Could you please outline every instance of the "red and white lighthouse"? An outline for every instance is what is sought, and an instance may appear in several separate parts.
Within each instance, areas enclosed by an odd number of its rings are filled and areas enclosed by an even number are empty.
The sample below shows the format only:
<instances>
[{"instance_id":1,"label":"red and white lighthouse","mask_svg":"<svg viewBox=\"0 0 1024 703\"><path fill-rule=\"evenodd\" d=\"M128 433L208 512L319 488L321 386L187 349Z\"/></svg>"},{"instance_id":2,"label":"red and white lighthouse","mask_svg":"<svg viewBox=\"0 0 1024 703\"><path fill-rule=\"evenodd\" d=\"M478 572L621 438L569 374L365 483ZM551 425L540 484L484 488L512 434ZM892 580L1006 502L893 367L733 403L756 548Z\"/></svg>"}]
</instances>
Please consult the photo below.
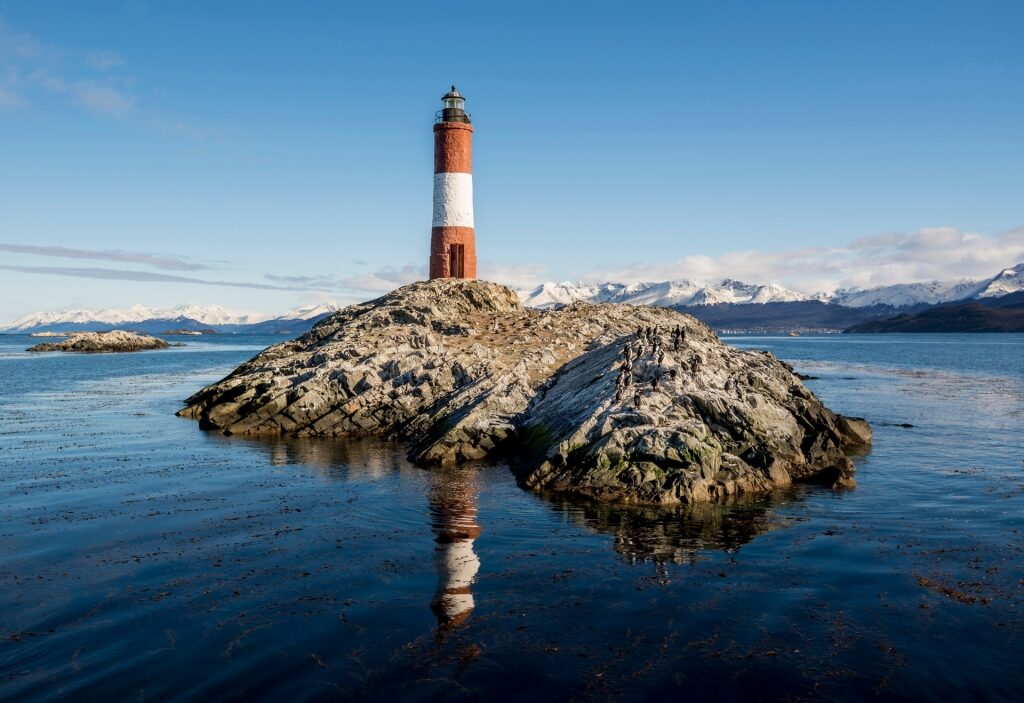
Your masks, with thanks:
<instances>
[{"instance_id":1,"label":"red and white lighthouse","mask_svg":"<svg viewBox=\"0 0 1024 703\"><path fill-rule=\"evenodd\" d=\"M442 99L442 108L434 125L434 147L433 214L429 271L429 278L476 278L476 257L473 214L472 163L472 128L470 117L465 111L465 98L453 87Z\"/></svg>"}]
</instances>

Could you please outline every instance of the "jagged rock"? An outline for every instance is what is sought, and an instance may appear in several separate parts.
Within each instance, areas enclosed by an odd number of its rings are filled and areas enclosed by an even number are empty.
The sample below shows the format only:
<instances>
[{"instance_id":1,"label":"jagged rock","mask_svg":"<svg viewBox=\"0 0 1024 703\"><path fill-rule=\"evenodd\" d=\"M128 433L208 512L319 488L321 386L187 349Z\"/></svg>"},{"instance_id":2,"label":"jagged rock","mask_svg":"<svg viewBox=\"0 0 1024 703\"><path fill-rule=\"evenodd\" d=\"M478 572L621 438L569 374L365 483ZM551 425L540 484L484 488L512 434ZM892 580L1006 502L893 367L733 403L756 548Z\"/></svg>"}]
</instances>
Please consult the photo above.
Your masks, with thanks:
<instances>
[{"instance_id":1,"label":"jagged rock","mask_svg":"<svg viewBox=\"0 0 1024 703\"><path fill-rule=\"evenodd\" d=\"M869 447L873 439L873 433L869 424L865 419L855 417L838 415L838 420L839 428L842 433L850 445L859 445L863 447Z\"/></svg>"},{"instance_id":2,"label":"jagged rock","mask_svg":"<svg viewBox=\"0 0 1024 703\"><path fill-rule=\"evenodd\" d=\"M300 338L272 346L223 379L190 397L178 415L198 419L203 428L238 434L284 434L300 436L377 435L409 441L413 458L422 464L449 464L506 453L524 486L581 494L604 500L663 504L708 501L765 490L818 476L830 485L852 485L853 466L845 451L870 442L870 429L862 419L838 417L819 402L787 365L766 352L736 350L722 343L709 328L687 315L668 309L624 305L579 303L550 310L524 309L513 291L494 283L448 279L412 284L371 302L350 306L326 319ZM676 328L686 334L677 344Z\"/></svg>"},{"instance_id":3,"label":"jagged rock","mask_svg":"<svg viewBox=\"0 0 1024 703\"><path fill-rule=\"evenodd\" d=\"M110 352L128 352L168 348L169 344L165 341L151 336L141 335L121 330L114 330L107 332L84 332L72 334L62 341L49 343L40 343L26 350L32 352L49 352L54 351L87 353Z\"/></svg>"}]
</instances>

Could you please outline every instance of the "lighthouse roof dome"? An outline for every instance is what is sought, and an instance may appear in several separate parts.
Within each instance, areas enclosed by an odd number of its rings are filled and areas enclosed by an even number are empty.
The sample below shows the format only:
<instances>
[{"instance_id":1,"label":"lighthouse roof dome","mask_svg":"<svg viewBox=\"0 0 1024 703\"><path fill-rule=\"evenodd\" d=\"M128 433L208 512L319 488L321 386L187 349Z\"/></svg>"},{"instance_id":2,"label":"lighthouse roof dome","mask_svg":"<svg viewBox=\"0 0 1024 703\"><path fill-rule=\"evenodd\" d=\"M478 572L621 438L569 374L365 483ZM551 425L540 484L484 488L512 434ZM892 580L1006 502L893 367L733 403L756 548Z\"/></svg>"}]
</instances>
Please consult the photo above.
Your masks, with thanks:
<instances>
[{"instance_id":1,"label":"lighthouse roof dome","mask_svg":"<svg viewBox=\"0 0 1024 703\"><path fill-rule=\"evenodd\" d=\"M450 91L442 97L442 99L459 98L464 99L464 96L459 93L453 84Z\"/></svg>"}]
</instances>

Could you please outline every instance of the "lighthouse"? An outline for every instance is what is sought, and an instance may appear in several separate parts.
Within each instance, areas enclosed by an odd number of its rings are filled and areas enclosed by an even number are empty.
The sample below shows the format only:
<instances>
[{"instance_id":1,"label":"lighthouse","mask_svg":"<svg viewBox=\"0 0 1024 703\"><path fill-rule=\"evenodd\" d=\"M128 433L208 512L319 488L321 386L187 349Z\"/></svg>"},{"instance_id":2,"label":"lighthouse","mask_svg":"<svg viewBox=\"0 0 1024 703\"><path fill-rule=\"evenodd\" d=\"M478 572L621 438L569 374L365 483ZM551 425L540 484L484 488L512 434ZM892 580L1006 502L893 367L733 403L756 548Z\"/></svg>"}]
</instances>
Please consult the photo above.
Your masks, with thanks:
<instances>
[{"instance_id":1,"label":"lighthouse","mask_svg":"<svg viewBox=\"0 0 1024 703\"><path fill-rule=\"evenodd\" d=\"M429 278L476 278L476 258L473 213L472 164L472 127L470 117L465 110L465 99L453 85L450 91L442 97L442 108L436 115L434 130L433 214L429 268Z\"/></svg>"}]
</instances>

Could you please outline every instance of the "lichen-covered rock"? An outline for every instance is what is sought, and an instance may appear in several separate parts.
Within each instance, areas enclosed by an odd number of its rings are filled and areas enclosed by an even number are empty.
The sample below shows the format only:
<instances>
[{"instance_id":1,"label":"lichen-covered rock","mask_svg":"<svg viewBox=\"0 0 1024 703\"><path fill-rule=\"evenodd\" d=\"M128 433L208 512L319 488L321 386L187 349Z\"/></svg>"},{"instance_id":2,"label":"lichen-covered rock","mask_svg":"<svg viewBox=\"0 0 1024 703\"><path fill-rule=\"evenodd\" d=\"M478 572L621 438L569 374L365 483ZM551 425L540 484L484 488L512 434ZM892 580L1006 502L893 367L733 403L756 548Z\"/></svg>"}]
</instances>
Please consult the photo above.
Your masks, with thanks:
<instances>
[{"instance_id":1,"label":"lichen-covered rock","mask_svg":"<svg viewBox=\"0 0 1024 703\"><path fill-rule=\"evenodd\" d=\"M138 334L121 330L114 330L106 332L84 332L72 334L60 342L41 343L29 348L29 352L49 352L54 351L88 353L113 352L128 352L159 349L164 349L170 346L166 341L150 336Z\"/></svg>"},{"instance_id":2,"label":"lichen-covered rock","mask_svg":"<svg viewBox=\"0 0 1024 703\"><path fill-rule=\"evenodd\" d=\"M179 415L198 419L204 428L239 434L285 434L301 436L378 435L409 441L414 459L425 464L448 464L507 453L522 484L533 488L578 493L605 500L664 504L716 500L818 477L831 485L851 485L853 468L844 450L870 443L870 429L864 421L837 416L822 405L785 364L768 353L736 350L722 343L711 330L688 315L666 309L637 306L577 304L544 312L523 308L513 290L488 282L445 279L408 285L372 302L351 306L326 319L301 338L270 347L225 378L193 395Z\"/></svg>"}]
</instances>

